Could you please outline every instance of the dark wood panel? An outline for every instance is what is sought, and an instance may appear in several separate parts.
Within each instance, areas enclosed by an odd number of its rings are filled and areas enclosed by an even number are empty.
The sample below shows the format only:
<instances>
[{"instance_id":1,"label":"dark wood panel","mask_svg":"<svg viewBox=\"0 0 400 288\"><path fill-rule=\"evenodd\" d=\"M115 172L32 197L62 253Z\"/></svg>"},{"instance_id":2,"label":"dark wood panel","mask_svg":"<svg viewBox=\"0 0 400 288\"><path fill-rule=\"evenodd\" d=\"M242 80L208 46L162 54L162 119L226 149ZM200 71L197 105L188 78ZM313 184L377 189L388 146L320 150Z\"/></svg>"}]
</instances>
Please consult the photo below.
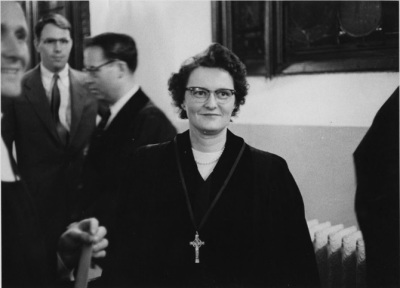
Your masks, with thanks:
<instances>
[{"instance_id":1,"label":"dark wood panel","mask_svg":"<svg viewBox=\"0 0 400 288\"><path fill-rule=\"evenodd\" d=\"M84 37L90 36L90 20L89 1L23 1L22 6L25 11L29 28L31 32L30 40L29 43L31 55L31 62L30 66L31 68L37 65L40 61L39 56L35 49L33 41L34 37L34 28L39 19L43 16L49 13L57 13L62 15L70 21L71 25L71 37L74 43L71 52L69 60L69 65L76 69L82 69L83 65L83 41Z\"/></svg>"},{"instance_id":2,"label":"dark wood panel","mask_svg":"<svg viewBox=\"0 0 400 288\"><path fill-rule=\"evenodd\" d=\"M399 71L399 1L217 1L212 4L213 13L214 41L224 44L235 52L247 66L249 75L263 75L270 77L277 75L332 72L369 71Z\"/></svg>"}]
</instances>

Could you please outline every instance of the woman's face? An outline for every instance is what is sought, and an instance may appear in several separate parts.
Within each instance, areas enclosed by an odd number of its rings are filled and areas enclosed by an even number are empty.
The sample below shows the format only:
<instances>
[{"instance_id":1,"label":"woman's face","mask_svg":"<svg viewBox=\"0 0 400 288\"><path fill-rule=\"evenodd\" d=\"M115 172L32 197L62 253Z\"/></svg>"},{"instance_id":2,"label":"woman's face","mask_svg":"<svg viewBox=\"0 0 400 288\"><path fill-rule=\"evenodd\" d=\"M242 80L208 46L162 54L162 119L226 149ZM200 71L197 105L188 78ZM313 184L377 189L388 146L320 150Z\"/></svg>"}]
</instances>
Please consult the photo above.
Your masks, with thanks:
<instances>
[{"instance_id":1,"label":"woman's face","mask_svg":"<svg viewBox=\"0 0 400 288\"><path fill-rule=\"evenodd\" d=\"M219 91L219 98L214 91L225 89L234 90L234 83L232 77L227 71L218 68L198 67L190 74L186 88L202 88L211 92L208 97L196 98L191 91L186 91L184 101L182 107L186 112L188 117L190 129L205 134L217 134L223 131L229 125L232 114L235 107L235 94L227 98L225 93ZM199 96L204 96L204 92L200 92Z\"/></svg>"}]
</instances>

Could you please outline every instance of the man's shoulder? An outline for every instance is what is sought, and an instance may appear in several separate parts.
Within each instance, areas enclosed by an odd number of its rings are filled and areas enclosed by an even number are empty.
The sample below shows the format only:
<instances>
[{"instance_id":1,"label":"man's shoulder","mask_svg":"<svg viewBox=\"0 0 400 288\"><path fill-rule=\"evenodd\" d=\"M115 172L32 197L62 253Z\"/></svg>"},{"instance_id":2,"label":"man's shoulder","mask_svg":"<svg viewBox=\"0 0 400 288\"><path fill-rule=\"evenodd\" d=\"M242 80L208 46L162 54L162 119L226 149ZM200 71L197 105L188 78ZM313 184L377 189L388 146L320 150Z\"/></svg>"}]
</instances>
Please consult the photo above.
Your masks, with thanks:
<instances>
[{"instance_id":1,"label":"man's shoulder","mask_svg":"<svg viewBox=\"0 0 400 288\"><path fill-rule=\"evenodd\" d=\"M163 111L153 102L150 99L143 107L140 111L140 113L147 114L153 115L151 114L160 115L165 115Z\"/></svg>"},{"instance_id":2,"label":"man's shoulder","mask_svg":"<svg viewBox=\"0 0 400 288\"><path fill-rule=\"evenodd\" d=\"M34 77L40 77L40 66L38 65L33 68L29 70L26 72L25 73L22 80L24 83L28 81ZM79 82L80 83L84 83L85 77L86 77L85 73L70 67L69 68L70 75L72 79Z\"/></svg>"},{"instance_id":3,"label":"man's shoulder","mask_svg":"<svg viewBox=\"0 0 400 288\"><path fill-rule=\"evenodd\" d=\"M170 155L173 155L173 150L172 141L168 141L162 143L152 144L141 146L134 151L129 157L128 163L131 163L129 170L133 169L134 170L139 169L143 174L153 173L153 171L159 169L160 166L165 166L165 163L170 163L170 160L165 160L165 157L170 157ZM150 167L150 169L144 169L144 167Z\"/></svg>"},{"instance_id":4,"label":"man's shoulder","mask_svg":"<svg viewBox=\"0 0 400 288\"><path fill-rule=\"evenodd\" d=\"M147 154L154 155L155 153L159 153L165 150L168 146L172 145L172 140L168 141L166 141L161 143L151 144L146 145L142 146L137 149L136 154Z\"/></svg>"},{"instance_id":5,"label":"man's shoulder","mask_svg":"<svg viewBox=\"0 0 400 288\"><path fill-rule=\"evenodd\" d=\"M69 69L70 77L72 81L72 85L73 84L77 82L82 85L85 85L86 74L84 72L74 69L70 67Z\"/></svg>"},{"instance_id":6,"label":"man's shoulder","mask_svg":"<svg viewBox=\"0 0 400 288\"><path fill-rule=\"evenodd\" d=\"M135 156L137 160L140 159L146 159L147 162L151 162L159 159L169 147L172 147L172 140L164 142L153 144L145 145L138 148L135 152Z\"/></svg>"},{"instance_id":7,"label":"man's shoulder","mask_svg":"<svg viewBox=\"0 0 400 288\"><path fill-rule=\"evenodd\" d=\"M252 155L252 157L255 161L255 165L259 167L259 166L282 167L287 167L287 163L285 159L280 156L270 152L258 149L249 145L248 145L250 152Z\"/></svg>"},{"instance_id":8,"label":"man's shoulder","mask_svg":"<svg viewBox=\"0 0 400 288\"><path fill-rule=\"evenodd\" d=\"M156 105L146 94L139 89L138 94L133 97L139 96L144 98L146 101L141 102L144 104L138 112L139 118L149 118L158 119L164 122L170 122L163 110Z\"/></svg>"},{"instance_id":9,"label":"man's shoulder","mask_svg":"<svg viewBox=\"0 0 400 288\"><path fill-rule=\"evenodd\" d=\"M157 117L166 118L166 116L162 109L157 106L140 88L137 93L133 96L142 98L142 101L143 105L139 111L139 115L144 116L150 116Z\"/></svg>"},{"instance_id":10,"label":"man's shoulder","mask_svg":"<svg viewBox=\"0 0 400 288\"><path fill-rule=\"evenodd\" d=\"M83 78L86 74L83 72L75 69L71 67L69 67L70 74L71 73L72 73L79 76L83 76Z\"/></svg>"},{"instance_id":11,"label":"man's shoulder","mask_svg":"<svg viewBox=\"0 0 400 288\"><path fill-rule=\"evenodd\" d=\"M26 72L25 73L23 77L22 82L25 83L31 79L32 78L36 76L40 76L40 71L39 66L37 66L31 69Z\"/></svg>"}]
</instances>

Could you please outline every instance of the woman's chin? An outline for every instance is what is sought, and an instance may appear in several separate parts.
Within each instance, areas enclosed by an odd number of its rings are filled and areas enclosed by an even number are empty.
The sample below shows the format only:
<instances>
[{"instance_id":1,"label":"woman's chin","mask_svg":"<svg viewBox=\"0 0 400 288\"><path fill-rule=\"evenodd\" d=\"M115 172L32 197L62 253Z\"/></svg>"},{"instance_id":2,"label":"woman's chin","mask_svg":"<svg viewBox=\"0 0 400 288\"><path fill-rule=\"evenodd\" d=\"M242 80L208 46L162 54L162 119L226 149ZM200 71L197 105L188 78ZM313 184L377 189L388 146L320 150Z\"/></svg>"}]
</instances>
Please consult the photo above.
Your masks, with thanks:
<instances>
[{"instance_id":1,"label":"woman's chin","mask_svg":"<svg viewBox=\"0 0 400 288\"><path fill-rule=\"evenodd\" d=\"M222 127L208 127L201 129L201 133L205 135L215 135L219 134L224 131L226 127L220 128Z\"/></svg>"}]
</instances>

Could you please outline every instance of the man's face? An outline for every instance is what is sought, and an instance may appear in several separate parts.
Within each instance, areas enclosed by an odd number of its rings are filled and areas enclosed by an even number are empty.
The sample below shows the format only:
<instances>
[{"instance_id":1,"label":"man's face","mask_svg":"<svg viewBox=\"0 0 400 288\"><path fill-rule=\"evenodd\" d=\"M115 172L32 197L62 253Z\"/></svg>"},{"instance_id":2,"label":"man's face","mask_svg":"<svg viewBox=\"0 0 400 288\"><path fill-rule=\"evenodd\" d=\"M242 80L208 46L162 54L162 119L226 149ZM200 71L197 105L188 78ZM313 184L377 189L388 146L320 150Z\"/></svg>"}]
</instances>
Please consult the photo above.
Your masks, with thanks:
<instances>
[{"instance_id":1,"label":"man's face","mask_svg":"<svg viewBox=\"0 0 400 288\"><path fill-rule=\"evenodd\" d=\"M29 62L29 55L27 43L28 31L25 17L21 8L16 2L9 2L1 1L1 44L1 94L8 97L17 96L21 93L21 80Z\"/></svg>"},{"instance_id":2,"label":"man's face","mask_svg":"<svg viewBox=\"0 0 400 288\"><path fill-rule=\"evenodd\" d=\"M97 46L93 46L85 49L84 52L84 65L87 72L87 84L89 89L92 94L96 96L98 100L111 104L115 103L115 86L118 85L117 76L117 67L115 67L116 61L111 60L106 58L104 55L103 49Z\"/></svg>"},{"instance_id":3,"label":"man's face","mask_svg":"<svg viewBox=\"0 0 400 288\"><path fill-rule=\"evenodd\" d=\"M35 43L37 51L40 53L42 64L48 69L53 72L57 72L63 69L68 61L70 53L72 46L72 40L70 36L70 31L67 29L62 29L53 24L50 23L45 25L41 33L40 39L36 39Z\"/></svg>"}]
</instances>

